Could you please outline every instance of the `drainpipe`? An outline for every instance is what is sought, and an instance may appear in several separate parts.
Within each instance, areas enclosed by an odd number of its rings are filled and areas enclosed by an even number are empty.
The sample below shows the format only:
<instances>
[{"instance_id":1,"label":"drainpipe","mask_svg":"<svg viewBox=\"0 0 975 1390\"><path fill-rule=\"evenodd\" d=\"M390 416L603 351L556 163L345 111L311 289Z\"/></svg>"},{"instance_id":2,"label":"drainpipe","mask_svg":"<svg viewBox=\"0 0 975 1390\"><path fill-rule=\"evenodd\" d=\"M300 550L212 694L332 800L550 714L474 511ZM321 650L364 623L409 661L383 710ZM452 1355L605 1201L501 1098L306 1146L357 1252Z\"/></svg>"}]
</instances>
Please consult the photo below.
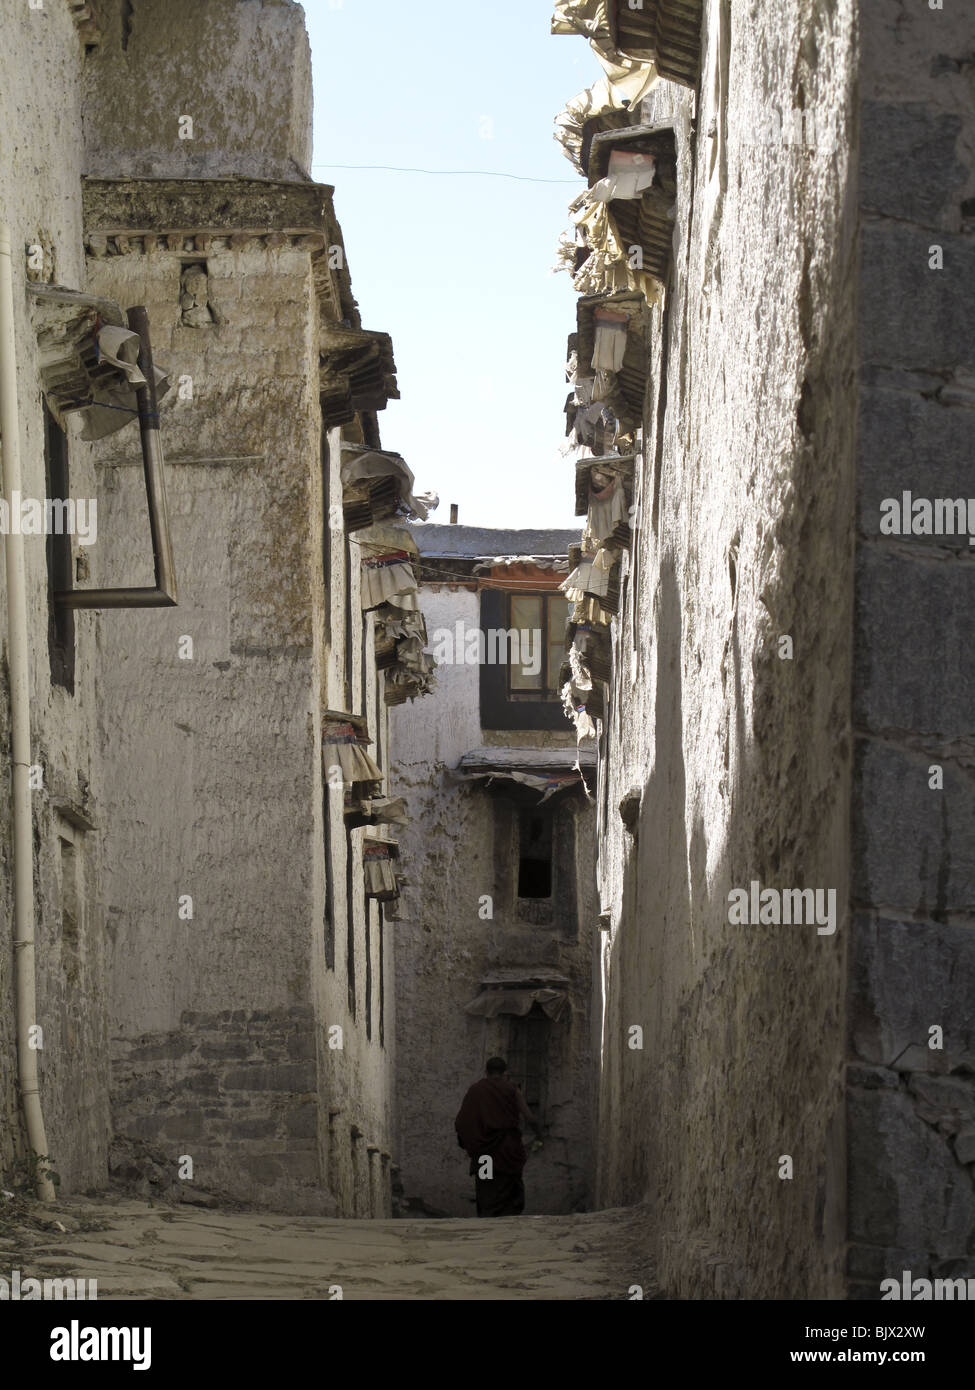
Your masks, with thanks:
<instances>
[{"instance_id":1,"label":"drainpipe","mask_svg":"<svg viewBox=\"0 0 975 1390\"><path fill-rule=\"evenodd\" d=\"M29 1031L36 1021L34 862L31 788L29 784L31 756L29 660L26 573L23 535L10 533L4 538L8 630L7 645L12 739L15 990L18 1075L29 1148L35 1159L47 1160L48 1151L39 1090L37 1051L29 1046ZM19 445L11 242L9 224L0 224L0 437L2 441L3 486L9 509L13 493L22 493ZM36 1195L42 1202L54 1201L55 1189L45 1170L36 1172Z\"/></svg>"}]
</instances>

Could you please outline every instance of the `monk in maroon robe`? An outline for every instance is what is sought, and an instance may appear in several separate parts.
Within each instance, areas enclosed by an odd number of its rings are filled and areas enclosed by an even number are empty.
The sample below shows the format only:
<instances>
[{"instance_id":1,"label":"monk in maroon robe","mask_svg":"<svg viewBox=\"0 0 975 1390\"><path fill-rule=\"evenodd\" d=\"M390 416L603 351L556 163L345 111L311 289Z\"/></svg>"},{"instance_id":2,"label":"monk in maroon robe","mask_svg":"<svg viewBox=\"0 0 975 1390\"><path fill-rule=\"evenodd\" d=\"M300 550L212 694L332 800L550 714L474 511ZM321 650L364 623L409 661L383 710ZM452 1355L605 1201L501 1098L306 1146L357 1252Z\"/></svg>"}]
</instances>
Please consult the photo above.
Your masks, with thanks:
<instances>
[{"instance_id":1,"label":"monk in maroon robe","mask_svg":"<svg viewBox=\"0 0 975 1390\"><path fill-rule=\"evenodd\" d=\"M518 1088L504 1076L506 1064L503 1059L495 1057L487 1060L485 1077L473 1084L467 1091L455 1121L458 1143L470 1157L470 1172L475 1178L477 1217L517 1215L524 1211L525 1195L522 1173L527 1157L521 1137L521 1121L525 1121L539 1134L539 1127Z\"/></svg>"}]
</instances>

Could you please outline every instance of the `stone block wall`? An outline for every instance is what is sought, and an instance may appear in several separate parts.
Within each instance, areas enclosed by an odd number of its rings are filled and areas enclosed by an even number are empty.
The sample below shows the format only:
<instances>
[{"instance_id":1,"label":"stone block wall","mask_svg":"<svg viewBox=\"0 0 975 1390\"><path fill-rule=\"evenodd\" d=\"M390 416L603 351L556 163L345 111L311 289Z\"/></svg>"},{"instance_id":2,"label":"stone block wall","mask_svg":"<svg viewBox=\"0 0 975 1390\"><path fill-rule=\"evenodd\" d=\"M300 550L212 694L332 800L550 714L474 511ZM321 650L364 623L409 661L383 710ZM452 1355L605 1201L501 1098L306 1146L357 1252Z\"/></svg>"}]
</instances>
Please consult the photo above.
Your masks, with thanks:
<instances>
[{"instance_id":1,"label":"stone block wall","mask_svg":"<svg viewBox=\"0 0 975 1390\"><path fill-rule=\"evenodd\" d=\"M967 499L971 494L971 443L975 426L975 112L972 95L975 19L964 6L886 5L867 0L860 6L860 255L854 719L856 762L853 785L853 908L849 1032L849 1286L852 1296L877 1299L883 1277L935 1278L971 1274L975 1235L975 800L975 661L969 632L975 583L967 516L961 534L886 533L880 524L886 501L911 514L914 499Z\"/></svg>"}]
</instances>

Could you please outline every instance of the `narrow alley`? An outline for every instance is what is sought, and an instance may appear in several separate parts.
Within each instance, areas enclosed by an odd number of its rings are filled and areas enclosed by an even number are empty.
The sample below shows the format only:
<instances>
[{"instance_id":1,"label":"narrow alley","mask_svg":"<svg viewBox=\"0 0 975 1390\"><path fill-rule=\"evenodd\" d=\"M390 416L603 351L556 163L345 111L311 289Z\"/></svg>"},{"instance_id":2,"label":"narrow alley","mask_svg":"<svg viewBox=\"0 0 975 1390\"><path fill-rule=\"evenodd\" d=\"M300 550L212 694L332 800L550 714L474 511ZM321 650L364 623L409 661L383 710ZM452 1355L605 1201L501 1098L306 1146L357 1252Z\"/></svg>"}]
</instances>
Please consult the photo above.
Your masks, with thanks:
<instances>
[{"instance_id":1,"label":"narrow alley","mask_svg":"<svg viewBox=\"0 0 975 1390\"><path fill-rule=\"evenodd\" d=\"M154 1305L176 1361L186 1303L222 1304L213 1325L247 1329L248 1303L350 1302L652 1302L642 1319L707 1345L713 1305L790 1304L784 1357L853 1320L809 1306L933 1304L975 1299L975 367L975 2L947 0L0 0L0 1299L61 1305L93 1280L92 1329L130 1301Z\"/></svg>"}]
</instances>

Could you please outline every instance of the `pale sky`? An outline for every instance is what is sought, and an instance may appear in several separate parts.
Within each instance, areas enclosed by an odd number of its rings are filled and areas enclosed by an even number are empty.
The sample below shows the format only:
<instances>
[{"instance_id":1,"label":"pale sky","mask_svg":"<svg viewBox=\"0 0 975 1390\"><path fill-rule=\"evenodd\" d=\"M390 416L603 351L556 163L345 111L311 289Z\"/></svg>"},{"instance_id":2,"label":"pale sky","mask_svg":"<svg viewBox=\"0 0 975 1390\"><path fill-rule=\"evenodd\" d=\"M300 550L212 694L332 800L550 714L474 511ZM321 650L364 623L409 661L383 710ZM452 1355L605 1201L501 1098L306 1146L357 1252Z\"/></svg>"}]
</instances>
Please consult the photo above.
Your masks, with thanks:
<instances>
[{"instance_id":1,"label":"pale sky","mask_svg":"<svg viewBox=\"0 0 975 1390\"><path fill-rule=\"evenodd\" d=\"M335 201L364 327L392 334L400 395L379 417L384 447L400 451L415 475L417 489L438 491L442 504L429 520L447 523L450 503L459 503L461 524L500 527L575 527L573 466L563 458L566 338L574 328L575 294L566 273L551 274L559 234L568 224L567 203L585 186L553 137L553 118L571 97L598 79L601 70L583 39L550 35L550 0L306 0L304 5L311 42L315 93L313 178L335 187ZM379 165L463 172L437 175L340 168L335 165ZM521 176L521 180L473 175L474 169Z\"/></svg>"}]
</instances>

